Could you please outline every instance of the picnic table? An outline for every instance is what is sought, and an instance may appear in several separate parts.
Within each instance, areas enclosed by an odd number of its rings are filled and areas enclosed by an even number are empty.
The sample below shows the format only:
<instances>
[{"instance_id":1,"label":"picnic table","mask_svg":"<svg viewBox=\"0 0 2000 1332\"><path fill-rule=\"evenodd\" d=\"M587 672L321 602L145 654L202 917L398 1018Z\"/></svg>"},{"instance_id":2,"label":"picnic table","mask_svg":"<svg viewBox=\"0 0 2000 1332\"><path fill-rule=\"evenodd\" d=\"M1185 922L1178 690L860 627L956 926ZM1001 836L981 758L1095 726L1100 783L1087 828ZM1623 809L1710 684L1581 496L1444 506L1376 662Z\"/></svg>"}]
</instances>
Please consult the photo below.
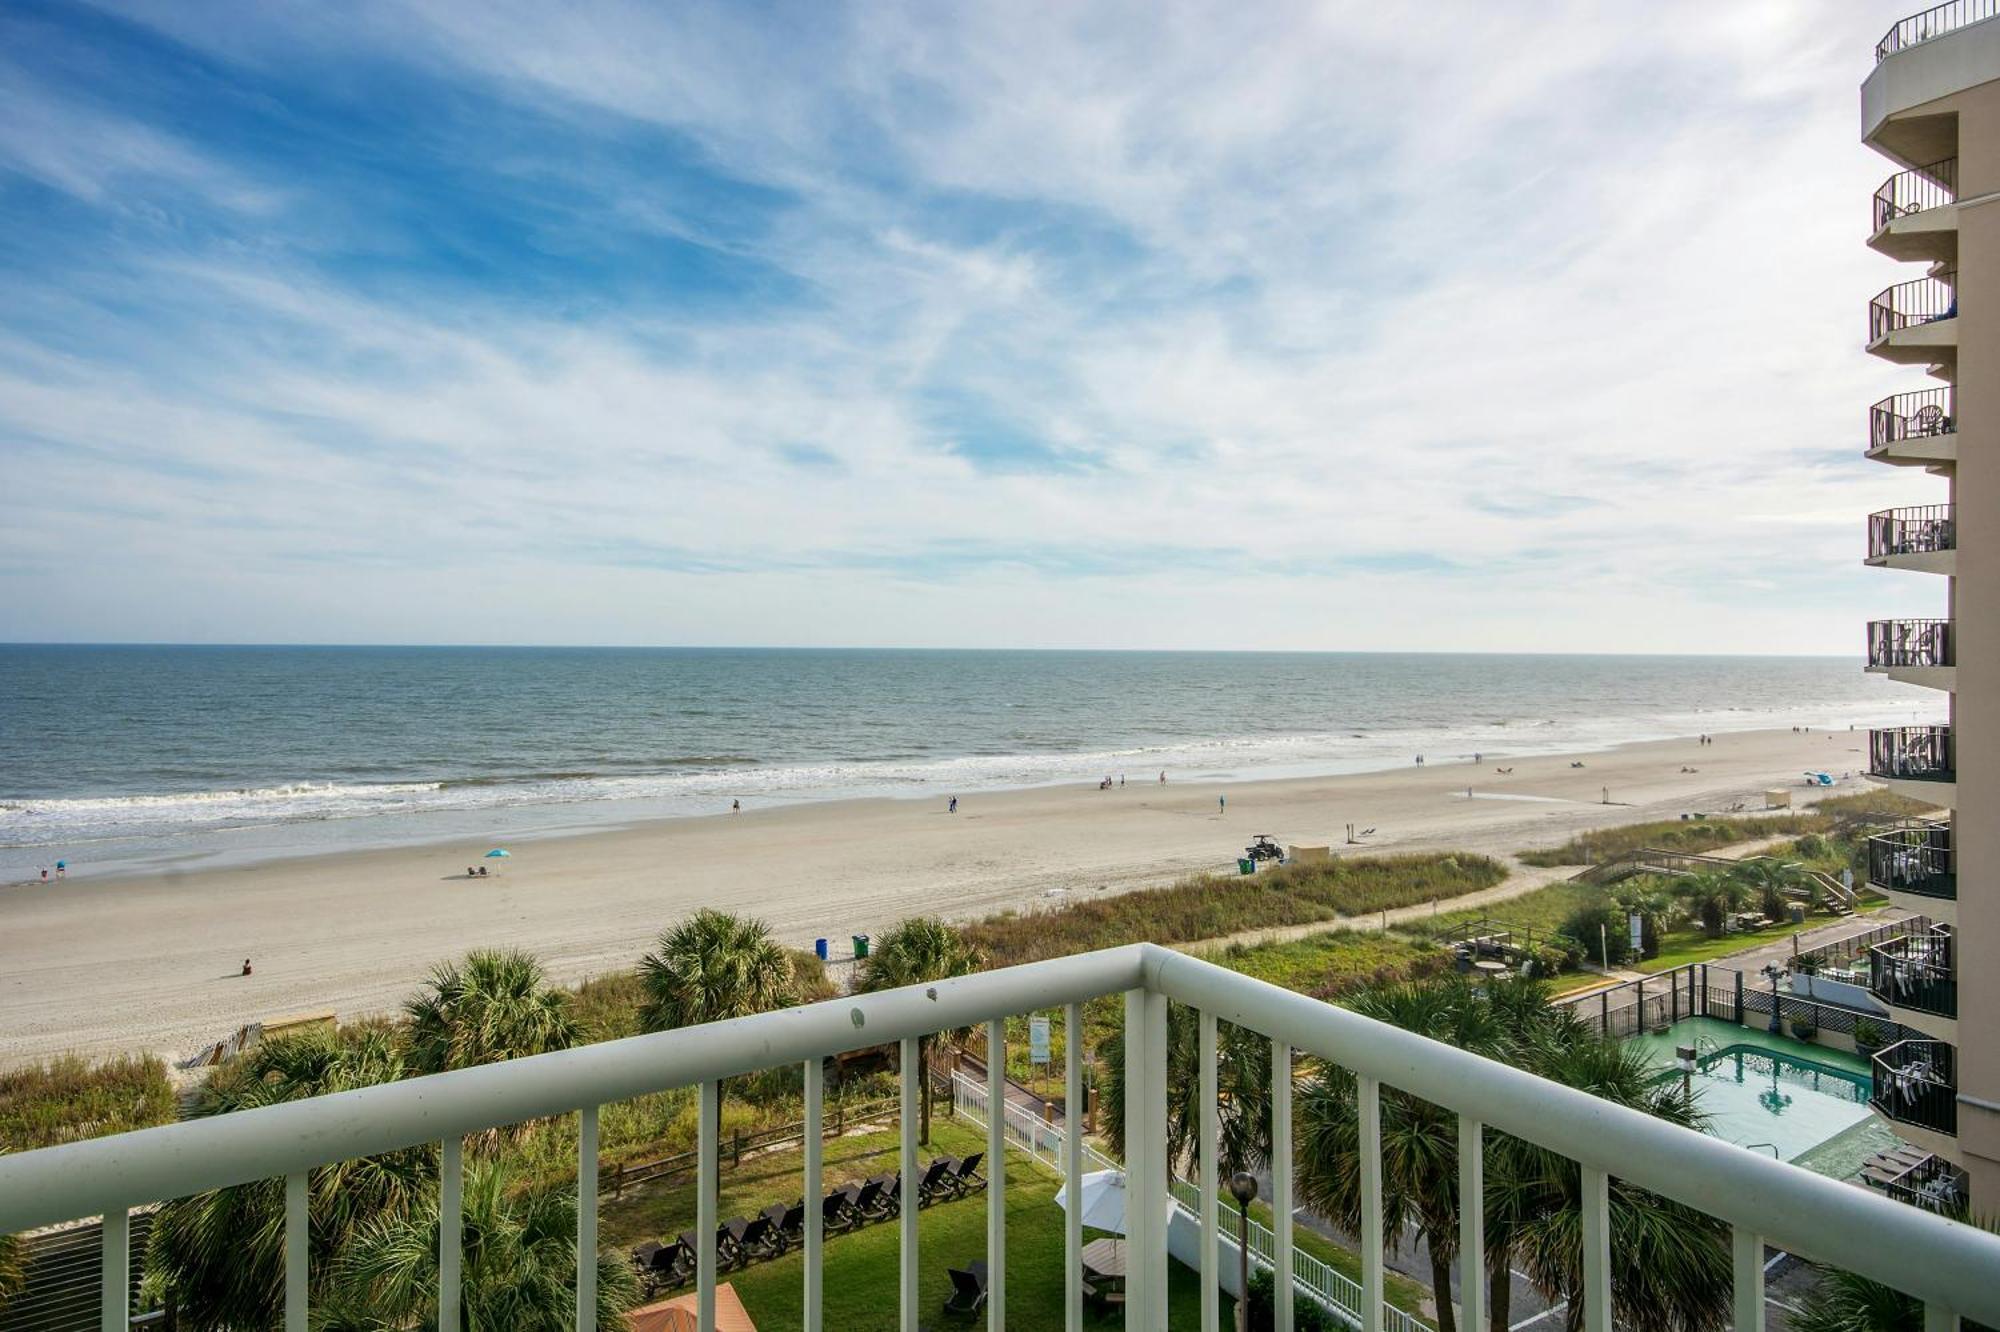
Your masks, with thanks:
<instances>
[{"instance_id":1,"label":"picnic table","mask_svg":"<svg viewBox=\"0 0 2000 1332\"><path fill-rule=\"evenodd\" d=\"M1126 1275L1126 1254L1124 1241L1114 1238L1101 1238L1084 1245L1081 1256L1086 1273L1094 1277L1121 1281Z\"/></svg>"}]
</instances>

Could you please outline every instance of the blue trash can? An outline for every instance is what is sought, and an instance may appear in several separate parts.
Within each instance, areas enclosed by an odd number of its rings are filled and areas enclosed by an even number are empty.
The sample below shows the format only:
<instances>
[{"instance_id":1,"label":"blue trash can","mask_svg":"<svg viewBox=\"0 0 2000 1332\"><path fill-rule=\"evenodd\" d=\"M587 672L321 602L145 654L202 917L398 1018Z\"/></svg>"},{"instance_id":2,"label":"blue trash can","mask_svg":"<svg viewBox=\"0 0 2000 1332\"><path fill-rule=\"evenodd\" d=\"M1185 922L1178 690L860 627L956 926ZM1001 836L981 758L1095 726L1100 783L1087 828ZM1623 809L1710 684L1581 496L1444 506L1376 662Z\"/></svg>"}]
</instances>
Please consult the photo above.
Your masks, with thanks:
<instances>
[{"instance_id":1,"label":"blue trash can","mask_svg":"<svg viewBox=\"0 0 2000 1332\"><path fill-rule=\"evenodd\" d=\"M821 937L816 940L815 951L818 958L823 962L829 960L829 944L827 938Z\"/></svg>"}]
</instances>

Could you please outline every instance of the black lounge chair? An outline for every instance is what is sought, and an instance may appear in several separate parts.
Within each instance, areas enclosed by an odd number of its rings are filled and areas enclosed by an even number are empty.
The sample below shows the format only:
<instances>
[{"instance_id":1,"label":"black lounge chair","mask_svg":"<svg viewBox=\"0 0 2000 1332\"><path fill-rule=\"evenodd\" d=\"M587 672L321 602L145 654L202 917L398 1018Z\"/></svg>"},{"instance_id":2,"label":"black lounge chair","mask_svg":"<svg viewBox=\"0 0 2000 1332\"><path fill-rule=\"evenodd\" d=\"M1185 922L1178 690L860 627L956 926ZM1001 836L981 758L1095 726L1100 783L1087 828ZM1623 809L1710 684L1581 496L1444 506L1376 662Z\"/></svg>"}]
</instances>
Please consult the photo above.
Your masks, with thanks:
<instances>
[{"instance_id":1,"label":"black lounge chair","mask_svg":"<svg viewBox=\"0 0 2000 1332\"><path fill-rule=\"evenodd\" d=\"M953 1195L948 1181L957 1169L957 1159L949 1156L932 1159L919 1183L918 1196L919 1206L927 1206L943 1198Z\"/></svg>"},{"instance_id":2,"label":"black lounge chair","mask_svg":"<svg viewBox=\"0 0 2000 1332\"><path fill-rule=\"evenodd\" d=\"M783 1251L783 1244L770 1217L761 1214L753 1218L732 1222L729 1228L736 1242L740 1262L747 1264L752 1261L776 1256Z\"/></svg>"},{"instance_id":3,"label":"black lounge chair","mask_svg":"<svg viewBox=\"0 0 2000 1332\"><path fill-rule=\"evenodd\" d=\"M822 1222L824 1234L838 1234L854 1228L861 1223L862 1219L853 1207L854 1194L847 1189L836 1189L822 1199Z\"/></svg>"},{"instance_id":4,"label":"black lounge chair","mask_svg":"<svg viewBox=\"0 0 2000 1332\"><path fill-rule=\"evenodd\" d=\"M731 1228L732 1223L722 1223L716 1229L716 1265L718 1271L729 1270L739 1265L742 1257L741 1249ZM683 1231L678 1238L678 1244L686 1249L689 1254L698 1255L697 1238L694 1231Z\"/></svg>"},{"instance_id":5,"label":"black lounge chair","mask_svg":"<svg viewBox=\"0 0 2000 1332\"><path fill-rule=\"evenodd\" d=\"M887 1174L879 1177L882 1186L874 1219L885 1219L900 1214L901 1194L901 1178L899 1174Z\"/></svg>"},{"instance_id":6,"label":"black lounge chair","mask_svg":"<svg viewBox=\"0 0 2000 1332\"><path fill-rule=\"evenodd\" d=\"M984 1156L982 1152L974 1152L959 1162L955 1170L945 1181L956 1195L961 1196L985 1187L986 1179L977 1172Z\"/></svg>"},{"instance_id":7,"label":"black lounge chair","mask_svg":"<svg viewBox=\"0 0 2000 1332\"><path fill-rule=\"evenodd\" d=\"M666 1251L667 1247L656 1241L646 1241L631 1249L631 1261L646 1293L651 1296L658 1288L657 1279L654 1273L654 1260L657 1255Z\"/></svg>"},{"instance_id":8,"label":"black lounge chair","mask_svg":"<svg viewBox=\"0 0 2000 1332\"><path fill-rule=\"evenodd\" d=\"M762 1213L771 1223L777 1244L776 1253L780 1255L801 1244L803 1239L805 1208L804 1200L800 1200L789 1205L774 1204Z\"/></svg>"},{"instance_id":9,"label":"black lounge chair","mask_svg":"<svg viewBox=\"0 0 2000 1332\"><path fill-rule=\"evenodd\" d=\"M883 1188L880 1178L872 1178L863 1182L852 1198L852 1205L859 1217L872 1220L880 1215L880 1200Z\"/></svg>"},{"instance_id":10,"label":"black lounge chair","mask_svg":"<svg viewBox=\"0 0 2000 1332\"><path fill-rule=\"evenodd\" d=\"M943 1305L944 1313L958 1317L971 1318L977 1315L987 1299L987 1265L982 1259L968 1264L968 1269L947 1269L954 1289Z\"/></svg>"}]
</instances>

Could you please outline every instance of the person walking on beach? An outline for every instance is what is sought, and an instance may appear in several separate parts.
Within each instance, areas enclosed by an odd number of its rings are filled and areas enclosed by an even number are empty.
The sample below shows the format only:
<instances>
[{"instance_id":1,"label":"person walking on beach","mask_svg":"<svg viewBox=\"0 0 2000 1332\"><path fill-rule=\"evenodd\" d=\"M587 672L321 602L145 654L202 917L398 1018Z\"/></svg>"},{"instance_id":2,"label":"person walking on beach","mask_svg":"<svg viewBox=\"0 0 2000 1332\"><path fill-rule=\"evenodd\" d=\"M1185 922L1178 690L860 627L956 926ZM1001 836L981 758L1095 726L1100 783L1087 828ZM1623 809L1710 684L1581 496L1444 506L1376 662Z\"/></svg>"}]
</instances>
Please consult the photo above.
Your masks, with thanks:
<instances>
[{"instance_id":1,"label":"person walking on beach","mask_svg":"<svg viewBox=\"0 0 2000 1332\"><path fill-rule=\"evenodd\" d=\"M731 809L732 813L740 812L740 799L733 799Z\"/></svg>"},{"instance_id":2,"label":"person walking on beach","mask_svg":"<svg viewBox=\"0 0 2000 1332\"><path fill-rule=\"evenodd\" d=\"M66 878L66 860L58 860L56 863L56 877L59 882Z\"/></svg>"},{"instance_id":3,"label":"person walking on beach","mask_svg":"<svg viewBox=\"0 0 2000 1332\"><path fill-rule=\"evenodd\" d=\"M1219 814L1226 813L1226 796L1218 796L1218 810Z\"/></svg>"},{"instance_id":4,"label":"person walking on beach","mask_svg":"<svg viewBox=\"0 0 2000 1332\"><path fill-rule=\"evenodd\" d=\"M1162 770L1159 776L1159 780L1160 784L1166 784L1167 780L1166 772Z\"/></svg>"},{"instance_id":5,"label":"person walking on beach","mask_svg":"<svg viewBox=\"0 0 2000 1332\"><path fill-rule=\"evenodd\" d=\"M948 808L948 813L955 814L958 807L958 798L954 796L949 799Z\"/></svg>"}]
</instances>

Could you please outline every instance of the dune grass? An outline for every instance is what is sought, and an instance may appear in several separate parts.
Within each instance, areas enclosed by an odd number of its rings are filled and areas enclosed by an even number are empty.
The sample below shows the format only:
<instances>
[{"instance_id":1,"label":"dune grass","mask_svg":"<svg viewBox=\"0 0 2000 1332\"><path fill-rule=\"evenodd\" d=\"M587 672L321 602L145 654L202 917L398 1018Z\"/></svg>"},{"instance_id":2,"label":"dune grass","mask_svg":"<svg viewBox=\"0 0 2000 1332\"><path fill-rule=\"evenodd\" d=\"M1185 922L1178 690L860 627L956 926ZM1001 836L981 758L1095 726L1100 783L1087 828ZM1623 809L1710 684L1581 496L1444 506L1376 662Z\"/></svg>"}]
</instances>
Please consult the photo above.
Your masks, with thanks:
<instances>
[{"instance_id":1,"label":"dune grass","mask_svg":"<svg viewBox=\"0 0 2000 1332\"><path fill-rule=\"evenodd\" d=\"M1739 817L1644 822L1585 832L1556 847L1528 849L1517 854L1522 863L1540 867L1599 864L1647 848L1698 853L1771 837L1850 832L1859 827L1887 823L1930 812L1929 805L1881 789L1825 798L1810 807L1794 811Z\"/></svg>"},{"instance_id":2,"label":"dune grass","mask_svg":"<svg viewBox=\"0 0 2000 1332\"><path fill-rule=\"evenodd\" d=\"M128 1055L94 1062L72 1054L0 1074L0 1150L24 1151L168 1123L175 1118L176 1101L162 1060Z\"/></svg>"},{"instance_id":3,"label":"dune grass","mask_svg":"<svg viewBox=\"0 0 2000 1332\"><path fill-rule=\"evenodd\" d=\"M1254 929L1328 921L1416 903L1450 899L1497 885L1507 877L1506 868L1491 858L1466 853L1332 859L1318 864L1285 866L1250 876L1210 874L1190 877L1168 887L1073 901L1047 910L994 916L965 927L964 933L983 953L992 968L1144 941L1170 945L1216 939Z\"/></svg>"}]
</instances>

